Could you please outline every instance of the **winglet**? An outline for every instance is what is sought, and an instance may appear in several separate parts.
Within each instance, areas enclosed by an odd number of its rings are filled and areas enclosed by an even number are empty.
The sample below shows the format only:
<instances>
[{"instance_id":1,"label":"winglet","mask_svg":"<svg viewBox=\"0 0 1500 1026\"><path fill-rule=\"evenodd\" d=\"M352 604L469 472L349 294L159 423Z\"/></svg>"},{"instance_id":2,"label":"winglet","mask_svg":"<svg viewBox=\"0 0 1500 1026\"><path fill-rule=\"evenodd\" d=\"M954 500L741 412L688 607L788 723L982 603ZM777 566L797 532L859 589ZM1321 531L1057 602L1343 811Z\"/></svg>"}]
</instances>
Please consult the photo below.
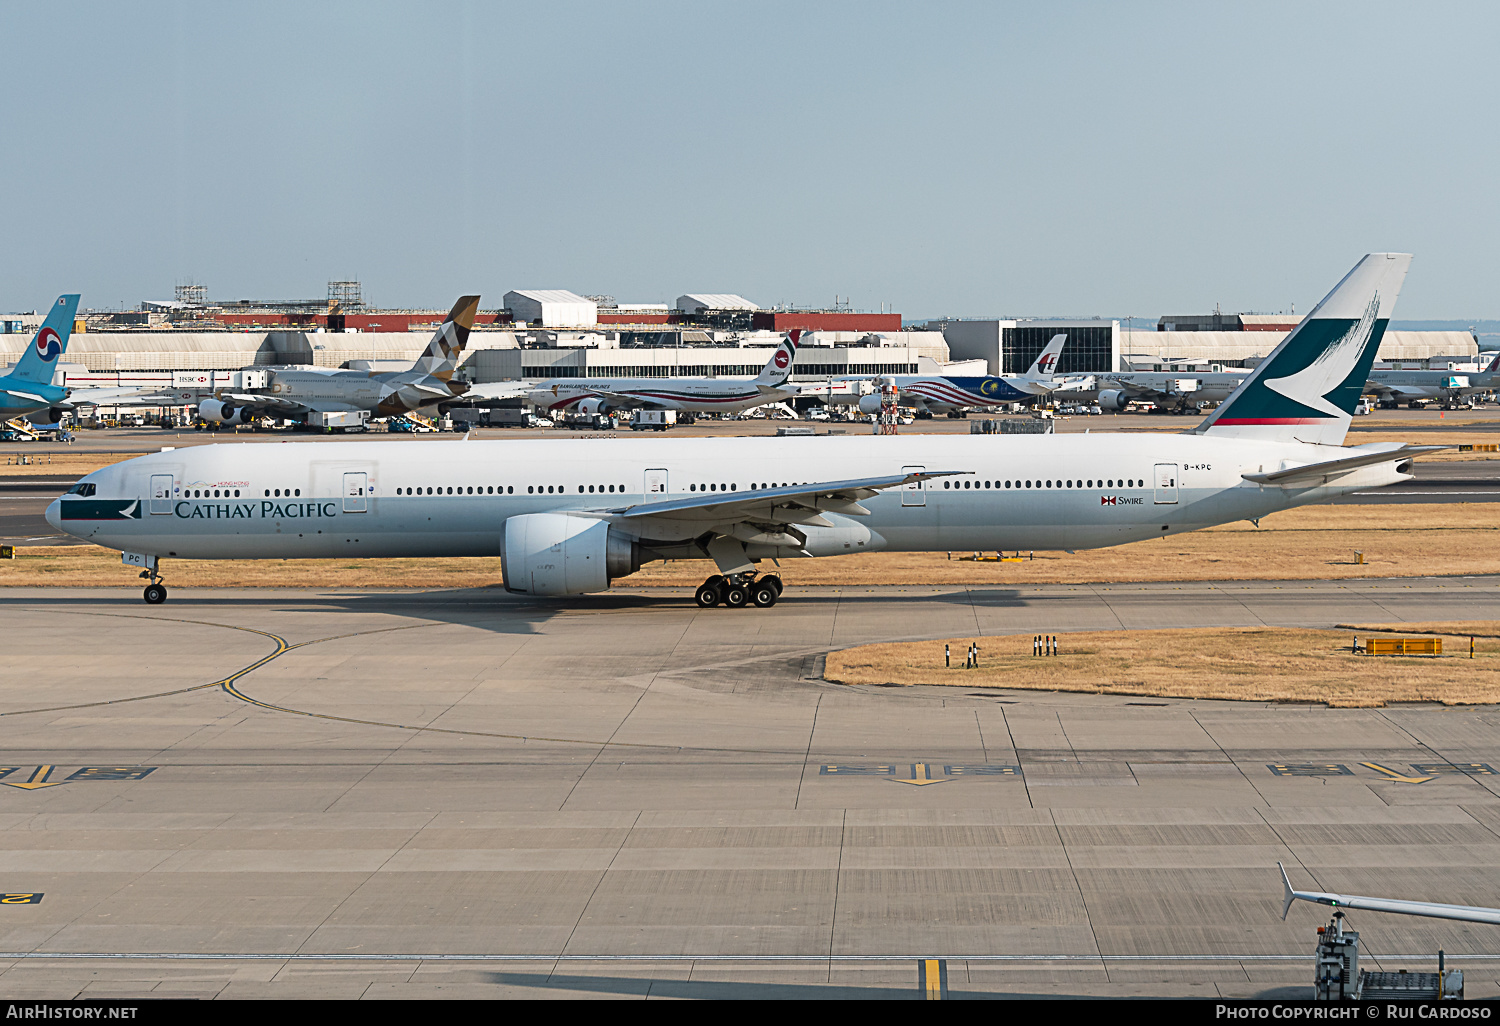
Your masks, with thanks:
<instances>
[{"instance_id":1,"label":"winglet","mask_svg":"<svg viewBox=\"0 0 1500 1026\"><path fill-rule=\"evenodd\" d=\"M1285 921L1290 908L1296 897L1283 864L1279 860L1277 864L1283 878L1284 890L1284 901L1283 910L1281 918Z\"/></svg>"}]
</instances>

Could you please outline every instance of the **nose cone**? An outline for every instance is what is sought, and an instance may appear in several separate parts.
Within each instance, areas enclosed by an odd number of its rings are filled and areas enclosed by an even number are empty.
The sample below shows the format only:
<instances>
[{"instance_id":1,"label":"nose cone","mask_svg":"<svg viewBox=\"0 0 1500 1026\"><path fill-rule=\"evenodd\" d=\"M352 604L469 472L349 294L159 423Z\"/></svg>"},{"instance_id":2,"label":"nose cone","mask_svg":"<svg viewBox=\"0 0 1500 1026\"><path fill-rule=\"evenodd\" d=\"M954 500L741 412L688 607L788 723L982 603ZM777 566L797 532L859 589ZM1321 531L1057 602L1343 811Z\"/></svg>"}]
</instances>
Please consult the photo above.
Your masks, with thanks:
<instances>
[{"instance_id":1,"label":"nose cone","mask_svg":"<svg viewBox=\"0 0 1500 1026\"><path fill-rule=\"evenodd\" d=\"M52 501L48 506L45 513L45 517L47 521L54 529L63 530L61 526L61 498Z\"/></svg>"}]
</instances>

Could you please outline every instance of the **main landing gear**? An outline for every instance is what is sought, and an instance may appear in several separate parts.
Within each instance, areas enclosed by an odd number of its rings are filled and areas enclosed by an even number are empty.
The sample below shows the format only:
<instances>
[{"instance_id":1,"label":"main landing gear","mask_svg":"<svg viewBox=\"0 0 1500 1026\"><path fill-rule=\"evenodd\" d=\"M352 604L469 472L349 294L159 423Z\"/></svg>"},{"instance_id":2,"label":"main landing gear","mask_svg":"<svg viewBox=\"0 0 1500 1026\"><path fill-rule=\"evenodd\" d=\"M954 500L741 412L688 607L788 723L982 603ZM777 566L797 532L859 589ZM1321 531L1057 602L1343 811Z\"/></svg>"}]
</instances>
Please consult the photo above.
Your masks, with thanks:
<instances>
[{"instance_id":1,"label":"main landing gear","mask_svg":"<svg viewBox=\"0 0 1500 1026\"><path fill-rule=\"evenodd\" d=\"M779 576L773 574L760 576L752 572L747 574L715 575L708 578L696 591L695 600L700 608L711 608L722 604L730 608L741 608L750 605L760 608L769 608L777 602L783 590L783 584Z\"/></svg>"}]
</instances>

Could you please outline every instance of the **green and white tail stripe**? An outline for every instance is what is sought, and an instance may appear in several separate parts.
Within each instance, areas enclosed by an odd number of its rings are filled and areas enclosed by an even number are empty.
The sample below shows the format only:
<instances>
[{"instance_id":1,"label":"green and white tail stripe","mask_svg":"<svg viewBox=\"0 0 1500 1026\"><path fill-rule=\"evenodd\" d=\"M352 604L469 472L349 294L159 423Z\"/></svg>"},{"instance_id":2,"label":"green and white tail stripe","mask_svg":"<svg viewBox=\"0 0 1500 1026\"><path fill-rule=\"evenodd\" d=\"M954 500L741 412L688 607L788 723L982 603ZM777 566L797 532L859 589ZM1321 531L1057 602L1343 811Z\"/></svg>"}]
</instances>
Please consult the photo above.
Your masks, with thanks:
<instances>
[{"instance_id":1,"label":"green and white tail stripe","mask_svg":"<svg viewBox=\"0 0 1500 1026\"><path fill-rule=\"evenodd\" d=\"M1378 253L1366 255L1229 397L1192 433L1337 445L1342 444L1411 261L1411 254Z\"/></svg>"}]
</instances>

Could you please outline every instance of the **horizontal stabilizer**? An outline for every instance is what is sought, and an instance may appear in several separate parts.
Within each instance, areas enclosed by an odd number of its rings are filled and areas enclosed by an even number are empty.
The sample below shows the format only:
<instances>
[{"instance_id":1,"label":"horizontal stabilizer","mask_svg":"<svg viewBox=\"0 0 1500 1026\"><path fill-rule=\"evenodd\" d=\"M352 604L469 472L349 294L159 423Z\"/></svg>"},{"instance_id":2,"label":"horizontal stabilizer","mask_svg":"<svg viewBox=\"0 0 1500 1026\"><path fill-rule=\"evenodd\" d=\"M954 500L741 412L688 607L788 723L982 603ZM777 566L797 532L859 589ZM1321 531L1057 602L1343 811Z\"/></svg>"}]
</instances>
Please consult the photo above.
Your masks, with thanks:
<instances>
[{"instance_id":1,"label":"horizontal stabilizer","mask_svg":"<svg viewBox=\"0 0 1500 1026\"><path fill-rule=\"evenodd\" d=\"M1435 445L1423 446L1405 445L1397 448L1371 452L1367 451L1343 458L1299 466L1268 473L1242 474L1243 479L1258 484L1284 486L1300 486L1316 483L1363 467L1408 459L1418 455L1447 449L1453 446Z\"/></svg>"},{"instance_id":2,"label":"horizontal stabilizer","mask_svg":"<svg viewBox=\"0 0 1500 1026\"><path fill-rule=\"evenodd\" d=\"M1295 890L1291 885L1284 866L1278 861L1284 884L1283 921L1295 899L1333 907L1383 912L1500 925L1500 909L1360 896L1323 892Z\"/></svg>"}]
</instances>

